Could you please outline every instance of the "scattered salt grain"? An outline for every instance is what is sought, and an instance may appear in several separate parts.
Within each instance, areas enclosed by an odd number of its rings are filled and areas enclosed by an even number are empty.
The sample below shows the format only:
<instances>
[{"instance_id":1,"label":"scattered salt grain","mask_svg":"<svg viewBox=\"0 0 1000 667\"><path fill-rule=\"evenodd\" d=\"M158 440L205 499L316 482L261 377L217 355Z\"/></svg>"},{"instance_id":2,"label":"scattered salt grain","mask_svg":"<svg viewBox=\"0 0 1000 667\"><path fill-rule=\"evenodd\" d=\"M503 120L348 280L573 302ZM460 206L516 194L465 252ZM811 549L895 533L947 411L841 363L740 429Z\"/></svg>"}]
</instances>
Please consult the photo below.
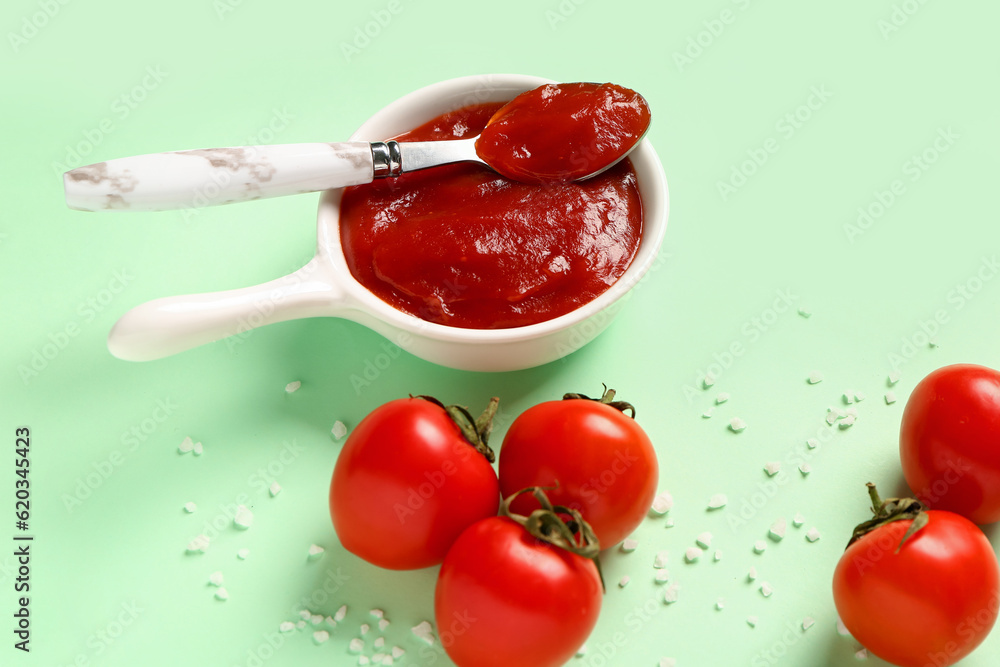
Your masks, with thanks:
<instances>
[{"instance_id":1,"label":"scattered salt grain","mask_svg":"<svg viewBox=\"0 0 1000 667\"><path fill-rule=\"evenodd\" d=\"M897 401L896 395L894 391L890 390L885 393L884 398L886 404L891 405Z\"/></svg>"},{"instance_id":2,"label":"scattered salt grain","mask_svg":"<svg viewBox=\"0 0 1000 667\"><path fill-rule=\"evenodd\" d=\"M359 638L353 638L349 643L348 647L348 651L353 654L357 654L361 652L364 648L364 641Z\"/></svg>"},{"instance_id":3,"label":"scattered salt grain","mask_svg":"<svg viewBox=\"0 0 1000 667\"><path fill-rule=\"evenodd\" d=\"M935 336L931 336L928 342L930 348L937 348L940 346L939 339Z\"/></svg>"},{"instance_id":4,"label":"scattered salt grain","mask_svg":"<svg viewBox=\"0 0 1000 667\"><path fill-rule=\"evenodd\" d=\"M324 547L314 544L311 544L308 550L308 558L311 559L319 558L325 551Z\"/></svg>"},{"instance_id":5,"label":"scattered salt grain","mask_svg":"<svg viewBox=\"0 0 1000 667\"><path fill-rule=\"evenodd\" d=\"M269 493L271 497L275 497L281 492L282 488L278 482L273 482L269 488Z\"/></svg>"},{"instance_id":6,"label":"scattered salt grain","mask_svg":"<svg viewBox=\"0 0 1000 667\"><path fill-rule=\"evenodd\" d=\"M660 550L656 555L654 559L654 568L665 568L667 564L668 558L668 550Z\"/></svg>"},{"instance_id":7,"label":"scattered salt grain","mask_svg":"<svg viewBox=\"0 0 1000 667\"><path fill-rule=\"evenodd\" d=\"M322 644L329 640L330 635L328 631L320 630L313 633L313 639L316 644Z\"/></svg>"},{"instance_id":8,"label":"scattered salt grain","mask_svg":"<svg viewBox=\"0 0 1000 667\"><path fill-rule=\"evenodd\" d=\"M889 386L893 386L900 380L901 376L900 372L898 370L894 370L888 374L887 381Z\"/></svg>"},{"instance_id":9,"label":"scattered salt grain","mask_svg":"<svg viewBox=\"0 0 1000 667\"><path fill-rule=\"evenodd\" d=\"M378 624L379 628L381 631L385 631L386 629L390 624L390 623L387 619L383 618L378 620Z\"/></svg>"},{"instance_id":10,"label":"scattered salt grain","mask_svg":"<svg viewBox=\"0 0 1000 667\"><path fill-rule=\"evenodd\" d=\"M717 562L721 560L722 558L723 552L720 550L716 550L714 553L714 560Z\"/></svg>"},{"instance_id":11,"label":"scattered salt grain","mask_svg":"<svg viewBox=\"0 0 1000 667\"><path fill-rule=\"evenodd\" d=\"M189 437L185 437L181 444L180 444L178 448L180 453L183 454L192 451L193 447L193 440Z\"/></svg>"},{"instance_id":12,"label":"scattered salt grain","mask_svg":"<svg viewBox=\"0 0 1000 667\"><path fill-rule=\"evenodd\" d=\"M773 593L773 587L767 582L765 581L760 584L760 591L762 595L766 598L770 597Z\"/></svg>"},{"instance_id":13,"label":"scattered salt grain","mask_svg":"<svg viewBox=\"0 0 1000 667\"><path fill-rule=\"evenodd\" d=\"M299 615L301 619L305 620L309 620L312 616L312 613L308 610L304 609L299 611Z\"/></svg>"},{"instance_id":14,"label":"scattered salt grain","mask_svg":"<svg viewBox=\"0 0 1000 667\"><path fill-rule=\"evenodd\" d=\"M714 411L714 407L711 407L702 413L702 418L707 419L711 418Z\"/></svg>"},{"instance_id":15,"label":"scattered salt grain","mask_svg":"<svg viewBox=\"0 0 1000 667\"><path fill-rule=\"evenodd\" d=\"M331 432L335 440L340 440L346 436L347 432L347 427L341 420L336 420L332 427Z\"/></svg>"},{"instance_id":16,"label":"scattered salt grain","mask_svg":"<svg viewBox=\"0 0 1000 667\"><path fill-rule=\"evenodd\" d=\"M285 391L288 393L293 393L298 390L301 386L301 381L295 381L288 383L285 387Z\"/></svg>"},{"instance_id":17,"label":"scattered salt grain","mask_svg":"<svg viewBox=\"0 0 1000 667\"><path fill-rule=\"evenodd\" d=\"M661 584L665 583L669 581L670 577L669 571L665 569L657 569L655 573L654 578L655 583Z\"/></svg>"},{"instance_id":18,"label":"scattered salt grain","mask_svg":"<svg viewBox=\"0 0 1000 667\"><path fill-rule=\"evenodd\" d=\"M361 624L359 627L359 631L362 636L366 636L370 629L370 626L367 624Z\"/></svg>"},{"instance_id":19,"label":"scattered salt grain","mask_svg":"<svg viewBox=\"0 0 1000 667\"><path fill-rule=\"evenodd\" d=\"M819 441L816 439L814 439L810 438L812 439L807 439L806 444L809 449L815 449L820 446L819 445Z\"/></svg>"},{"instance_id":20,"label":"scattered salt grain","mask_svg":"<svg viewBox=\"0 0 1000 667\"><path fill-rule=\"evenodd\" d=\"M626 538L621 544L620 548L622 552L629 553L635 551L638 545L638 541L630 538Z\"/></svg>"},{"instance_id":21,"label":"scattered salt grain","mask_svg":"<svg viewBox=\"0 0 1000 667\"><path fill-rule=\"evenodd\" d=\"M752 615L747 617L746 621L748 625L752 628L755 628L758 622L758 620L757 616Z\"/></svg>"},{"instance_id":22,"label":"scattered salt grain","mask_svg":"<svg viewBox=\"0 0 1000 667\"><path fill-rule=\"evenodd\" d=\"M849 405L854 403L854 395L852 390L847 390L843 395L843 400L845 404Z\"/></svg>"},{"instance_id":23,"label":"scattered salt grain","mask_svg":"<svg viewBox=\"0 0 1000 667\"><path fill-rule=\"evenodd\" d=\"M764 470L769 476L773 476L780 472L781 468L781 462L769 462L764 465Z\"/></svg>"},{"instance_id":24,"label":"scattered salt grain","mask_svg":"<svg viewBox=\"0 0 1000 667\"><path fill-rule=\"evenodd\" d=\"M810 542L817 542L820 538L820 532L814 527L810 528L806 535L806 539Z\"/></svg>"},{"instance_id":25,"label":"scattered salt grain","mask_svg":"<svg viewBox=\"0 0 1000 667\"><path fill-rule=\"evenodd\" d=\"M696 561L700 558L703 553L703 550L697 547L689 547L685 552L685 559L688 563L692 563Z\"/></svg>"},{"instance_id":26,"label":"scattered salt grain","mask_svg":"<svg viewBox=\"0 0 1000 667\"><path fill-rule=\"evenodd\" d=\"M755 567L751 566L748 572L748 573L747 577L749 581L755 581L758 575Z\"/></svg>"},{"instance_id":27,"label":"scattered salt grain","mask_svg":"<svg viewBox=\"0 0 1000 667\"><path fill-rule=\"evenodd\" d=\"M195 503L193 502L189 502L184 505L184 510L188 513L193 513L196 511L197 507Z\"/></svg>"},{"instance_id":28,"label":"scattered salt grain","mask_svg":"<svg viewBox=\"0 0 1000 667\"><path fill-rule=\"evenodd\" d=\"M793 518L792 523L796 528L801 527L804 523L804 518L801 513L797 513Z\"/></svg>"},{"instance_id":29,"label":"scattered salt grain","mask_svg":"<svg viewBox=\"0 0 1000 667\"><path fill-rule=\"evenodd\" d=\"M839 429L846 429L852 426L856 423L857 417L854 415L847 415L838 422Z\"/></svg>"},{"instance_id":30,"label":"scattered salt grain","mask_svg":"<svg viewBox=\"0 0 1000 667\"><path fill-rule=\"evenodd\" d=\"M580 658L585 656L587 652L587 648L586 644L582 644L575 653L575 657Z\"/></svg>"},{"instance_id":31,"label":"scattered salt grain","mask_svg":"<svg viewBox=\"0 0 1000 667\"><path fill-rule=\"evenodd\" d=\"M209 539L205 534L200 534L193 539L186 547L187 552L192 553L203 553L208 547L209 543Z\"/></svg>"},{"instance_id":32,"label":"scattered salt grain","mask_svg":"<svg viewBox=\"0 0 1000 667\"><path fill-rule=\"evenodd\" d=\"M384 611L380 609L374 608L369 611L369 615L373 618L380 619L384 618Z\"/></svg>"},{"instance_id":33,"label":"scattered salt grain","mask_svg":"<svg viewBox=\"0 0 1000 667\"><path fill-rule=\"evenodd\" d=\"M335 628L337 625L337 621L335 621L332 617L328 616L324 618L326 625L330 626L331 628Z\"/></svg>"},{"instance_id":34,"label":"scattered salt grain","mask_svg":"<svg viewBox=\"0 0 1000 667\"><path fill-rule=\"evenodd\" d=\"M664 524L666 528L670 528L674 527L675 524L673 519L672 518L668 518Z\"/></svg>"},{"instance_id":35,"label":"scattered salt grain","mask_svg":"<svg viewBox=\"0 0 1000 667\"><path fill-rule=\"evenodd\" d=\"M835 424L839 418L835 411L831 410L827 412L825 419L826 423L831 426Z\"/></svg>"},{"instance_id":36,"label":"scattered salt grain","mask_svg":"<svg viewBox=\"0 0 1000 667\"><path fill-rule=\"evenodd\" d=\"M201 442L196 442L193 446L192 451L195 456L201 456L204 450L203 446Z\"/></svg>"},{"instance_id":37,"label":"scattered salt grain","mask_svg":"<svg viewBox=\"0 0 1000 667\"><path fill-rule=\"evenodd\" d=\"M710 548L713 537L711 532L706 531L701 533L697 536L695 541L698 545L704 549L708 549Z\"/></svg>"},{"instance_id":38,"label":"scattered salt grain","mask_svg":"<svg viewBox=\"0 0 1000 667\"><path fill-rule=\"evenodd\" d=\"M627 586L630 581L630 577L627 575L623 575L620 579L618 583L619 588L625 588L623 587Z\"/></svg>"},{"instance_id":39,"label":"scattered salt grain","mask_svg":"<svg viewBox=\"0 0 1000 667\"><path fill-rule=\"evenodd\" d=\"M653 500L651 507L651 509L654 513L662 515L671 510L674 502L672 496L669 492L665 491L656 495Z\"/></svg>"},{"instance_id":40,"label":"scattered salt grain","mask_svg":"<svg viewBox=\"0 0 1000 667\"><path fill-rule=\"evenodd\" d=\"M801 307L796 310L800 316L807 319L813 315L811 311L803 307Z\"/></svg>"},{"instance_id":41,"label":"scattered salt grain","mask_svg":"<svg viewBox=\"0 0 1000 667\"><path fill-rule=\"evenodd\" d=\"M253 524L253 514L245 505L239 505L237 508L234 519L234 524L241 529L248 529Z\"/></svg>"},{"instance_id":42,"label":"scattered salt grain","mask_svg":"<svg viewBox=\"0 0 1000 667\"><path fill-rule=\"evenodd\" d=\"M733 417L730 421L729 428L735 433L739 433L747 428L747 424L741 418L737 417Z\"/></svg>"},{"instance_id":43,"label":"scattered salt grain","mask_svg":"<svg viewBox=\"0 0 1000 667\"><path fill-rule=\"evenodd\" d=\"M361 666L369 665L371 661L370 662L370 658L364 655L360 655L358 658L358 665Z\"/></svg>"},{"instance_id":44,"label":"scattered salt grain","mask_svg":"<svg viewBox=\"0 0 1000 667\"><path fill-rule=\"evenodd\" d=\"M781 517L776 520L770 527L768 535L772 540L777 542L782 540L786 533L787 524L785 518Z\"/></svg>"},{"instance_id":45,"label":"scattered salt grain","mask_svg":"<svg viewBox=\"0 0 1000 667\"><path fill-rule=\"evenodd\" d=\"M804 632L815 624L815 620L811 617L807 616L802 621L801 626Z\"/></svg>"},{"instance_id":46,"label":"scattered salt grain","mask_svg":"<svg viewBox=\"0 0 1000 667\"><path fill-rule=\"evenodd\" d=\"M223 582L223 575L221 571L216 571L209 576L209 583L214 586L218 587L222 586Z\"/></svg>"},{"instance_id":47,"label":"scattered salt grain","mask_svg":"<svg viewBox=\"0 0 1000 667\"><path fill-rule=\"evenodd\" d=\"M249 549L243 548L237 552L237 557L242 560L246 560L246 559L249 555Z\"/></svg>"},{"instance_id":48,"label":"scattered salt grain","mask_svg":"<svg viewBox=\"0 0 1000 667\"><path fill-rule=\"evenodd\" d=\"M279 631L285 633L292 632L295 628L295 623L288 621L284 621L279 626Z\"/></svg>"},{"instance_id":49,"label":"scattered salt grain","mask_svg":"<svg viewBox=\"0 0 1000 667\"><path fill-rule=\"evenodd\" d=\"M846 637L852 636L849 631L844 624L838 615L836 624L837 630L838 635Z\"/></svg>"},{"instance_id":50,"label":"scattered salt grain","mask_svg":"<svg viewBox=\"0 0 1000 667\"><path fill-rule=\"evenodd\" d=\"M398 646L393 646L391 650L391 654L394 659L399 659L404 655L406 651L402 648ZM581 648L585 649L585 645Z\"/></svg>"},{"instance_id":51,"label":"scattered salt grain","mask_svg":"<svg viewBox=\"0 0 1000 667\"><path fill-rule=\"evenodd\" d=\"M306 621L304 620L300 620L296 622L296 627L299 629L304 629L306 625Z\"/></svg>"},{"instance_id":52,"label":"scattered salt grain","mask_svg":"<svg viewBox=\"0 0 1000 667\"><path fill-rule=\"evenodd\" d=\"M662 657L659 662L659 667L676 667L676 661L674 658L666 657Z\"/></svg>"},{"instance_id":53,"label":"scattered salt grain","mask_svg":"<svg viewBox=\"0 0 1000 667\"><path fill-rule=\"evenodd\" d=\"M433 627L428 621L423 621L417 625L411 628L412 634L429 646L433 646L434 642Z\"/></svg>"},{"instance_id":54,"label":"scattered salt grain","mask_svg":"<svg viewBox=\"0 0 1000 667\"><path fill-rule=\"evenodd\" d=\"M715 606L717 610L721 610L725 607L725 602L724 598L719 597L716 602Z\"/></svg>"},{"instance_id":55,"label":"scattered salt grain","mask_svg":"<svg viewBox=\"0 0 1000 667\"><path fill-rule=\"evenodd\" d=\"M384 653L379 652L372 654L371 658L372 662L377 665L384 664L385 657L386 657Z\"/></svg>"},{"instance_id":56,"label":"scattered salt grain","mask_svg":"<svg viewBox=\"0 0 1000 667\"><path fill-rule=\"evenodd\" d=\"M811 467L808 463L802 462L798 467L800 473L804 476L808 475L811 471Z\"/></svg>"},{"instance_id":57,"label":"scattered salt grain","mask_svg":"<svg viewBox=\"0 0 1000 667\"><path fill-rule=\"evenodd\" d=\"M346 616L348 610L346 605L341 605L335 613L333 617L335 621L339 622L344 620Z\"/></svg>"},{"instance_id":58,"label":"scattered salt grain","mask_svg":"<svg viewBox=\"0 0 1000 667\"><path fill-rule=\"evenodd\" d=\"M713 375L709 374L703 378L703 384L706 389L712 387L715 383L715 379Z\"/></svg>"},{"instance_id":59,"label":"scattered salt grain","mask_svg":"<svg viewBox=\"0 0 1000 667\"><path fill-rule=\"evenodd\" d=\"M855 659L860 661L867 660L868 656L868 652L866 648L862 648L855 653Z\"/></svg>"},{"instance_id":60,"label":"scattered salt grain","mask_svg":"<svg viewBox=\"0 0 1000 667\"><path fill-rule=\"evenodd\" d=\"M708 510L714 510L724 508L728 501L726 494L719 494L715 494L710 497L708 504Z\"/></svg>"},{"instance_id":61,"label":"scattered salt grain","mask_svg":"<svg viewBox=\"0 0 1000 667\"><path fill-rule=\"evenodd\" d=\"M215 595L216 598L223 601L228 600L229 596L228 592L225 587L219 587L216 592Z\"/></svg>"},{"instance_id":62,"label":"scattered salt grain","mask_svg":"<svg viewBox=\"0 0 1000 667\"><path fill-rule=\"evenodd\" d=\"M374 640L373 645L374 649L382 649L385 644L385 637L379 637Z\"/></svg>"},{"instance_id":63,"label":"scattered salt grain","mask_svg":"<svg viewBox=\"0 0 1000 667\"><path fill-rule=\"evenodd\" d=\"M860 391L855 391L854 393L855 403L860 402L865 400L867 396L864 392Z\"/></svg>"},{"instance_id":64,"label":"scattered salt grain","mask_svg":"<svg viewBox=\"0 0 1000 667\"><path fill-rule=\"evenodd\" d=\"M309 622L314 626L319 626L324 620L322 615L316 614L310 616Z\"/></svg>"},{"instance_id":65,"label":"scattered salt grain","mask_svg":"<svg viewBox=\"0 0 1000 667\"><path fill-rule=\"evenodd\" d=\"M667 588L664 593L664 602L667 604L673 604L678 600L680 587L678 583L671 583Z\"/></svg>"},{"instance_id":66,"label":"scattered salt grain","mask_svg":"<svg viewBox=\"0 0 1000 667\"><path fill-rule=\"evenodd\" d=\"M762 540L757 540L754 544L753 549L755 553L760 554L764 552L767 547L766 543Z\"/></svg>"},{"instance_id":67,"label":"scattered salt grain","mask_svg":"<svg viewBox=\"0 0 1000 667\"><path fill-rule=\"evenodd\" d=\"M715 401L717 405L721 405L729 400L730 396L727 392L720 392L716 397Z\"/></svg>"},{"instance_id":68,"label":"scattered salt grain","mask_svg":"<svg viewBox=\"0 0 1000 667\"><path fill-rule=\"evenodd\" d=\"M809 384L817 384L823 381L824 377L819 371L814 371L809 374L808 379Z\"/></svg>"}]
</instances>

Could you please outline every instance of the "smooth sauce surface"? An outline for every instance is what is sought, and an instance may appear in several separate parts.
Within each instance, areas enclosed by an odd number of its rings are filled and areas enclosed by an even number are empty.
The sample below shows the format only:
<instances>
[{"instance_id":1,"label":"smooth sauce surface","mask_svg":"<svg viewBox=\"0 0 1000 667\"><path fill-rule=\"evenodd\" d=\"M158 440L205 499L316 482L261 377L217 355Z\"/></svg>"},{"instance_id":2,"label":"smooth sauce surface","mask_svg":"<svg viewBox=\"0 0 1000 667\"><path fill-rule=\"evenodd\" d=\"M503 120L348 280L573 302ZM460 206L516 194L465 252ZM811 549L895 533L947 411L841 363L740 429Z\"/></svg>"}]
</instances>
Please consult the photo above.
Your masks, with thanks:
<instances>
[{"instance_id":1,"label":"smooth sauce surface","mask_svg":"<svg viewBox=\"0 0 1000 667\"><path fill-rule=\"evenodd\" d=\"M345 189L341 206L341 238L347 263L354 277L374 294L397 309L432 322L463 328L488 329L524 326L562 315L601 294L625 272L637 249L642 229L642 212L634 171L627 159L601 175L580 183L556 183L539 186L512 181L482 166L467 163L448 165ZM465 106L395 138L400 140L423 141L469 138L478 134L502 104Z\"/></svg>"}]
</instances>

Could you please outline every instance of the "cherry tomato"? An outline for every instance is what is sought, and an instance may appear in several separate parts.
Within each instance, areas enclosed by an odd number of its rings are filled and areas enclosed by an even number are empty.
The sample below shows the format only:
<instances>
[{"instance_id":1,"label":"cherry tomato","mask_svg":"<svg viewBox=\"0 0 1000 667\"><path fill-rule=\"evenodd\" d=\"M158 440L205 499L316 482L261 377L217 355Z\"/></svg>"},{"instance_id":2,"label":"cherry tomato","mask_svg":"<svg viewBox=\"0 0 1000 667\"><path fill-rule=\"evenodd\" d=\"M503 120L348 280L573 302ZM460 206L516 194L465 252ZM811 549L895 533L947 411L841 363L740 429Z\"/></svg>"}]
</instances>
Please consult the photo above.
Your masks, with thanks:
<instances>
[{"instance_id":1,"label":"cherry tomato","mask_svg":"<svg viewBox=\"0 0 1000 667\"><path fill-rule=\"evenodd\" d=\"M498 481L490 460L473 445L443 405L421 397L392 401L376 409L361 421L347 439L335 466L329 496L331 516L338 538L347 550L369 562L388 569L417 569L440 563L451 545L464 529L482 518L496 515L499 504ZM475 437L475 426L470 417L465 429ZM496 411L495 398L490 407Z\"/></svg>"},{"instance_id":2,"label":"cherry tomato","mask_svg":"<svg viewBox=\"0 0 1000 667\"><path fill-rule=\"evenodd\" d=\"M958 513L978 524L986 524L1000 520L1000 372L978 365L951 365L932 372L917 385L908 400L903 415L900 436L900 454L907 483L918 498L930 507Z\"/></svg>"},{"instance_id":3,"label":"cherry tomato","mask_svg":"<svg viewBox=\"0 0 1000 667\"><path fill-rule=\"evenodd\" d=\"M915 519L901 519L881 524L850 545L841 558L834 573L833 592L837 610L844 624L854 637L873 654L899 667L945 667L963 658L984 640L995 623L1000 607L1000 574L993 549L983 532L965 517L946 511L930 510L925 513L927 523L903 541Z\"/></svg>"},{"instance_id":4,"label":"cherry tomato","mask_svg":"<svg viewBox=\"0 0 1000 667\"><path fill-rule=\"evenodd\" d=\"M524 487L543 486L553 503L579 510L596 534L603 549L620 542L635 530L649 511L658 483L658 464L655 450L645 432L623 409L631 408L628 404L613 402L614 392L609 390L601 401L573 397L534 405L516 418L508 429L500 451L499 472L501 496L507 497ZM525 513L538 506L532 497L523 494L515 499L512 506L514 511Z\"/></svg>"},{"instance_id":5,"label":"cherry tomato","mask_svg":"<svg viewBox=\"0 0 1000 667\"><path fill-rule=\"evenodd\" d=\"M594 561L538 538L509 516L498 516L479 521L466 530L453 545L442 564L435 591L435 618L442 645L452 660L460 667L556 667L570 659L588 637L596 623L602 600L602 583ZM593 556L599 551L594 540Z\"/></svg>"}]
</instances>

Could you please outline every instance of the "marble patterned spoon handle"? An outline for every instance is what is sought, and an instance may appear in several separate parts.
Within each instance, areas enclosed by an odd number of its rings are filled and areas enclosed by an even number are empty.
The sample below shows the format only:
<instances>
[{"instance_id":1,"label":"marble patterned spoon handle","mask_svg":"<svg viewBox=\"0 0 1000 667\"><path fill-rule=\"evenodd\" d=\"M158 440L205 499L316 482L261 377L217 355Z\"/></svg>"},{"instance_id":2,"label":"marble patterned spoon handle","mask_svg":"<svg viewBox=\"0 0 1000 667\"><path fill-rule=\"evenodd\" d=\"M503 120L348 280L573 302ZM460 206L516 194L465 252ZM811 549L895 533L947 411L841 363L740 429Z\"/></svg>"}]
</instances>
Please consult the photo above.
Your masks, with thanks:
<instances>
[{"instance_id":1,"label":"marble patterned spoon handle","mask_svg":"<svg viewBox=\"0 0 1000 667\"><path fill-rule=\"evenodd\" d=\"M194 150L153 154L117 159L77 168L64 173L64 185L67 204L70 208L89 211L119 209L139 211L193 208L330 189L371 182L391 156L385 143L346 142L256 146Z\"/></svg>"}]
</instances>

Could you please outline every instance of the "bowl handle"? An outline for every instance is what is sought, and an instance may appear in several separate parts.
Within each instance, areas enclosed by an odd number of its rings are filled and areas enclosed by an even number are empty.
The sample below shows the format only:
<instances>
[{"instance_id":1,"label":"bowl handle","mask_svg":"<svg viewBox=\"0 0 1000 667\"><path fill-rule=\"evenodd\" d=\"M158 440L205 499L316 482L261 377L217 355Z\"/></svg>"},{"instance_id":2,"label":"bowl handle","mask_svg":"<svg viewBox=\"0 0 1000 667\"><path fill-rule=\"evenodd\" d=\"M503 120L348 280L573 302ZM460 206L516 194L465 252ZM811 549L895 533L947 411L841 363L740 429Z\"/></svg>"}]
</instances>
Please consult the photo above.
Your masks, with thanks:
<instances>
[{"instance_id":1,"label":"bowl handle","mask_svg":"<svg viewBox=\"0 0 1000 667\"><path fill-rule=\"evenodd\" d=\"M294 273L260 285L225 291L163 298L144 303L130 310L117 321L108 335L108 348L114 356L127 361L146 361L161 358L232 335L242 335L259 326L293 319L331 315L342 309L345 299L343 291L330 278L329 273L316 257Z\"/></svg>"}]
</instances>

